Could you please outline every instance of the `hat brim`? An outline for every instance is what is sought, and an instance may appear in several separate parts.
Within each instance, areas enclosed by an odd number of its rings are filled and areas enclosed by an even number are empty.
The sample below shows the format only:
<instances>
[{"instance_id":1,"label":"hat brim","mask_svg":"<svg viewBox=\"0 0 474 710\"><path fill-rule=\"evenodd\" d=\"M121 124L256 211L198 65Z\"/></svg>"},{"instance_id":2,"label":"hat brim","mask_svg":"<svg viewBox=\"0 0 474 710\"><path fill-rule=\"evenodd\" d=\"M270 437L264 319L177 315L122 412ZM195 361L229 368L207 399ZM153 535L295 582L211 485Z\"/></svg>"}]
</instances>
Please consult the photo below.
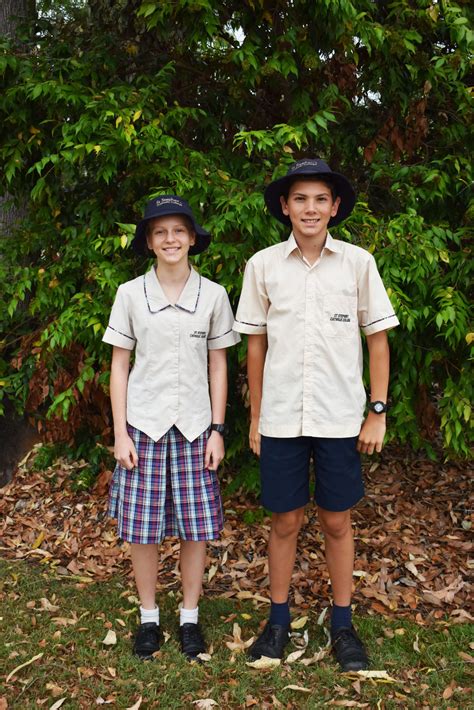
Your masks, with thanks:
<instances>
[{"instance_id":1,"label":"hat brim","mask_svg":"<svg viewBox=\"0 0 474 710\"><path fill-rule=\"evenodd\" d=\"M177 214L181 214L187 217L191 222L196 235L195 244L190 247L189 251L189 255L196 255L207 249L211 240L211 235L199 225L193 217L186 213L181 213L170 207L169 211L161 209L159 217ZM141 255L149 255L149 250L146 241L146 230L148 222L157 217L151 217L146 219L142 219L137 225L134 238L131 244L134 251Z\"/></svg>"},{"instance_id":2,"label":"hat brim","mask_svg":"<svg viewBox=\"0 0 474 710\"><path fill-rule=\"evenodd\" d=\"M329 220L328 227L335 226L344 220L350 215L354 208L356 200L356 194L352 186L346 177L339 173L331 172L306 173L299 175L285 176L270 183L265 190L264 195L265 202L269 211L274 217L287 226L292 226L290 218L283 213L281 204L280 197L288 193L291 184L299 179L306 179L313 176L315 181L327 178L335 185L337 196L341 198L337 214Z\"/></svg>"}]
</instances>

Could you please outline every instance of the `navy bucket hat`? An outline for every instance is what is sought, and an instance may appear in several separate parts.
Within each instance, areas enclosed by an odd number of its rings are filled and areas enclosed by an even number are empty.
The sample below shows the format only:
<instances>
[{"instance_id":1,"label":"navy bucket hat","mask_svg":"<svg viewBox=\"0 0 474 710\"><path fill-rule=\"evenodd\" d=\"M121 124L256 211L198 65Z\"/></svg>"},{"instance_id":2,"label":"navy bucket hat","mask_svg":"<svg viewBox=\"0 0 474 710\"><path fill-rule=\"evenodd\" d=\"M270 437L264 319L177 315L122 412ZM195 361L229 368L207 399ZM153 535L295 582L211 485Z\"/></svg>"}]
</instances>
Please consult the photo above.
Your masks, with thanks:
<instances>
[{"instance_id":1,"label":"navy bucket hat","mask_svg":"<svg viewBox=\"0 0 474 710\"><path fill-rule=\"evenodd\" d=\"M198 224L195 219L192 211L186 200L174 194L161 195L154 198L147 203L143 219L138 224L136 228L135 236L132 242L132 248L139 254L144 255L148 254L146 239L146 230L148 222L155 218L177 214L185 216L191 221L194 230L196 234L196 239L195 244L190 247L189 254L194 255L198 254L205 250L209 245L211 240L211 235Z\"/></svg>"},{"instance_id":2,"label":"navy bucket hat","mask_svg":"<svg viewBox=\"0 0 474 710\"><path fill-rule=\"evenodd\" d=\"M290 185L300 177L312 176L316 179L327 179L334 187L336 194L341 200L336 217L331 218L328 223L329 227L336 225L348 217L354 208L356 200L356 193L347 178L341 174L333 171L324 161L318 158L311 159L300 159L292 164L288 170L287 175L270 183L264 193L265 202L270 213L277 219L284 224L291 227L291 221L289 217L283 214L280 197L288 195Z\"/></svg>"}]
</instances>

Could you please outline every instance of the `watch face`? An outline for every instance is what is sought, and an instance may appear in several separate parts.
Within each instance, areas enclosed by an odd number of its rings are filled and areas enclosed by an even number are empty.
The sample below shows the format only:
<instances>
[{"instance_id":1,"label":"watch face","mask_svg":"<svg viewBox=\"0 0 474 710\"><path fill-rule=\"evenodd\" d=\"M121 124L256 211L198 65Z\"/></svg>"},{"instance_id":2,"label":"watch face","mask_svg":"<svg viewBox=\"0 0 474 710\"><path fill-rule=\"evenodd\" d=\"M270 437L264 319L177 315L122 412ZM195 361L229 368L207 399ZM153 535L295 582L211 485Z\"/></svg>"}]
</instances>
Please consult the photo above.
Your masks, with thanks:
<instances>
[{"instance_id":1,"label":"watch face","mask_svg":"<svg viewBox=\"0 0 474 710\"><path fill-rule=\"evenodd\" d=\"M382 413L384 409L384 405L380 402L376 402L374 405L374 411L377 413Z\"/></svg>"}]
</instances>

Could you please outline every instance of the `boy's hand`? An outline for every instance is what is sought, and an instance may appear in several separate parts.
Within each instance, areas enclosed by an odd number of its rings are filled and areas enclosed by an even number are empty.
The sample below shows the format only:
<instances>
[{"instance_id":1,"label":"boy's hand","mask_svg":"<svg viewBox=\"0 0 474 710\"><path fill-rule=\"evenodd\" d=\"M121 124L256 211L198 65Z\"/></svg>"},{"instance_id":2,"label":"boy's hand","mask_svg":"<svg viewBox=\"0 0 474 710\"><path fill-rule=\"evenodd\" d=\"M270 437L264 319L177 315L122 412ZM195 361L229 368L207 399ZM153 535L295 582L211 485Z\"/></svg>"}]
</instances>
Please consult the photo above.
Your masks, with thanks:
<instances>
[{"instance_id":1,"label":"boy's hand","mask_svg":"<svg viewBox=\"0 0 474 710\"><path fill-rule=\"evenodd\" d=\"M114 456L119 464L129 470L131 470L138 465L138 456L132 439L126 434L115 438L114 451Z\"/></svg>"},{"instance_id":2,"label":"boy's hand","mask_svg":"<svg viewBox=\"0 0 474 710\"><path fill-rule=\"evenodd\" d=\"M378 414L371 412L369 412L363 424L358 438L357 449L360 453L364 453L372 455L374 451L380 452L382 450L384 438L386 430L386 418L385 414Z\"/></svg>"},{"instance_id":3,"label":"boy's hand","mask_svg":"<svg viewBox=\"0 0 474 710\"><path fill-rule=\"evenodd\" d=\"M211 431L206 447L205 460L205 468L216 471L225 454L224 439L222 435L215 431Z\"/></svg>"},{"instance_id":4,"label":"boy's hand","mask_svg":"<svg viewBox=\"0 0 474 710\"><path fill-rule=\"evenodd\" d=\"M260 456L260 452L261 436L258 429L259 427L259 419L251 420L251 421L249 435L249 445L252 451L258 456Z\"/></svg>"}]
</instances>

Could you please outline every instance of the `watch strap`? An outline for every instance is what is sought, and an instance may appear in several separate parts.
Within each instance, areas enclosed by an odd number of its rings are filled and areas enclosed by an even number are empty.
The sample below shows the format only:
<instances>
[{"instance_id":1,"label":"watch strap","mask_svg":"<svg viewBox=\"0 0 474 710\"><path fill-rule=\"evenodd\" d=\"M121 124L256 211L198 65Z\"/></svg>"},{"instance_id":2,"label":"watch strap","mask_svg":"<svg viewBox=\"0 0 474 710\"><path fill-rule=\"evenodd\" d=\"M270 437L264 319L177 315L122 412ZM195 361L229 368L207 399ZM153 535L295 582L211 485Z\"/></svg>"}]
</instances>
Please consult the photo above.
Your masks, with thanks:
<instances>
[{"instance_id":1,"label":"watch strap","mask_svg":"<svg viewBox=\"0 0 474 710\"><path fill-rule=\"evenodd\" d=\"M224 424L212 423L211 426L211 431L217 431L219 434L224 435L225 430L225 426Z\"/></svg>"}]
</instances>

